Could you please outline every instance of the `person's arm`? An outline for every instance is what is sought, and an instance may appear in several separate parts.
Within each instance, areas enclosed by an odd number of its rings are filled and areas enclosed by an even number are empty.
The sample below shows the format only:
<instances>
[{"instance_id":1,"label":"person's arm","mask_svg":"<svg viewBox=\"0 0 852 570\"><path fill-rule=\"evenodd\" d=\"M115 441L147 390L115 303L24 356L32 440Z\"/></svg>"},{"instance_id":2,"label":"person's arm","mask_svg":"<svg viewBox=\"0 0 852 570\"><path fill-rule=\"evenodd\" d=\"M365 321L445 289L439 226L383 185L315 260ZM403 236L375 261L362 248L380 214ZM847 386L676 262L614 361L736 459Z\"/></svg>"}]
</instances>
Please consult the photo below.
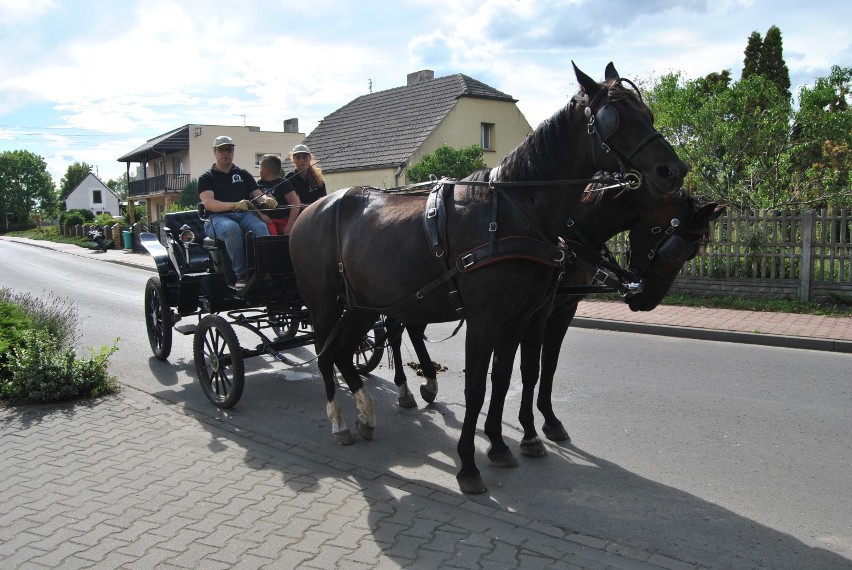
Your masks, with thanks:
<instances>
[{"instance_id":1,"label":"person's arm","mask_svg":"<svg viewBox=\"0 0 852 570\"><path fill-rule=\"evenodd\" d=\"M290 208L290 213L288 223L288 230L292 228L300 212L300 201L296 192L294 191L289 191L285 196L286 201Z\"/></svg>"},{"instance_id":2,"label":"person's arm","mask_svg":"<svg viewBox=\"0 0 852 570\"><path fill-rule=\"evenodd\" d=\"M213 189L213 178L208 172L199 176L198 185L199 198L207 211L211 213L217 213L233 211L242 207L236 205L240 202L225 202L216 199Z\"/></svg>"},{"instance_id":3,"label":"person's arm","mask_svg":"<svg viewBox=\"0 0 852 570\"><path fill-rule=\"evenodd\" d=\"M218 213L234 211L246 211L250 208L248 200L244 200L237 202L224 202L216 199L213 190L205 190L199 192L199 197L206 210L211 213Z\"/></svg>"}]
</instances>

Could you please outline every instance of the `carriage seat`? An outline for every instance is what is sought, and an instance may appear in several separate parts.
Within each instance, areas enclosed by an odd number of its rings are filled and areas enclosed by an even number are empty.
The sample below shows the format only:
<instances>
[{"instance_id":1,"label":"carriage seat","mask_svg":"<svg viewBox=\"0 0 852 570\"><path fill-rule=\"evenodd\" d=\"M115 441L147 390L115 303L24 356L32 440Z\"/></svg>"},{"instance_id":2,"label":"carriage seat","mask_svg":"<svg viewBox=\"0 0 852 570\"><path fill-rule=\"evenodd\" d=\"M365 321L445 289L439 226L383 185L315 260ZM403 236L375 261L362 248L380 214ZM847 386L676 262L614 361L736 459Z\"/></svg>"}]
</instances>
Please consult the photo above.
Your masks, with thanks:
<instances>
[{"instance_id":1,"label":"carriage seat","mask_svg":"<svg viewBox=\"0 0 852 570\"><path fill-rule=\"evenodd\" d=\"M185 250L179 239L181 228L186 224L193 233L195 237L189 248L189 258L188 263L190 272L201 272L209 270L212 265L211 257L207 250L217 246L207 237L204 231L204 222L198 210L192 211L174 212L165 214L163 229L167 242L172 245L172 249L181 262L185 262ZM220 241L219 246L224 246Z\"/></svg>"}]
</instances>

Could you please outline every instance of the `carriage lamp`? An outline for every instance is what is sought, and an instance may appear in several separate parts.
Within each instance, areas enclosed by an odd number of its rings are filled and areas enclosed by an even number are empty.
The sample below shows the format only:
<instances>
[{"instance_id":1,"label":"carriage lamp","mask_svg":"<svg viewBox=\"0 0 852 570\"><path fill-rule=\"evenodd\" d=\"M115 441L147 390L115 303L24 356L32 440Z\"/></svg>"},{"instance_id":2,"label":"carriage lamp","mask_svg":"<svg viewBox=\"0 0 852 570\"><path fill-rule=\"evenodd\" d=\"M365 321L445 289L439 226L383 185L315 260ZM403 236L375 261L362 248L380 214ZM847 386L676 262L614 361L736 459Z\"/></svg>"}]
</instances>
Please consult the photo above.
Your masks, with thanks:
<instances>
[{"instance_id":1,"label":"carriage lamp","mask_svg":"<svg viewBox=\"0 0 852 570\"><path fill-rule=\"evenodd\" d=\"M194 241L195 237L194 233L188 225L184 224L180 229L179 239L185 246Z\"/></svg>"}]
</instances>

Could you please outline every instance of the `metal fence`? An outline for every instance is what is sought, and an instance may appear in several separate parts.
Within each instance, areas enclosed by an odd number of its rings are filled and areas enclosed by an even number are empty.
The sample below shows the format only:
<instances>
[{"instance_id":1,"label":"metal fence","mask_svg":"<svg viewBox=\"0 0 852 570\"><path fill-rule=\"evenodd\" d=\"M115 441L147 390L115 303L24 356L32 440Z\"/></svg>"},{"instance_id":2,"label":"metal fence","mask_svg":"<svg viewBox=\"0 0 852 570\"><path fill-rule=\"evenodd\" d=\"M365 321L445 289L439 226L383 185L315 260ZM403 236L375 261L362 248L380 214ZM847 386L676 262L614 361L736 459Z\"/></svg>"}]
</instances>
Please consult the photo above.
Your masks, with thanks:
<instances>
[{"instance_id":1,"label":"metal fence","mask_svg":"<svg viewBox=\"0 0 852 570\"><path fill-rule=\"evenodd\" d=\"M727 210L712 226L711 242L700 255L685 264L673 290L686 289L690 292L729 293L750 296L769 296L798 298L804 300L822 299L834 295L852 295L852 209L829 211L747 211ZM626 234L620 234L611 243L614 252L626 252Z\"/></svg>"}]
</instances>

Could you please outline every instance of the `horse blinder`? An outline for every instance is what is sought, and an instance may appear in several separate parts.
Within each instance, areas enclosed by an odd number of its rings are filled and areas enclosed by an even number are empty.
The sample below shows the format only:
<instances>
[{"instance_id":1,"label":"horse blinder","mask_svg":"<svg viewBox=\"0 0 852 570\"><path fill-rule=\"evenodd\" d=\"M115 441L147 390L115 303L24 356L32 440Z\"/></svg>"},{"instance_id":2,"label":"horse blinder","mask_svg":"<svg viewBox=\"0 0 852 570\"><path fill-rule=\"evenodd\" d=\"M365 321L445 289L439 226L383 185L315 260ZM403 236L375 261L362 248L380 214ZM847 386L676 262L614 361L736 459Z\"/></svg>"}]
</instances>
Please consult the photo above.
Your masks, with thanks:
<instances>
[{"instance_id":1,"label":"horse blinder","mask_svg":"<svg viewBox=\"0 0 852 570\"><path fill-rule=\"evenodd\" d=\"M590 107L586 107L585 114L588 118L587 130L588 134L593 134L597 133L601 141L605 142L615 133L618 128L620 121L618 113L611 105L605 104L594 114Z\"/></svg>"}]
</instances>

